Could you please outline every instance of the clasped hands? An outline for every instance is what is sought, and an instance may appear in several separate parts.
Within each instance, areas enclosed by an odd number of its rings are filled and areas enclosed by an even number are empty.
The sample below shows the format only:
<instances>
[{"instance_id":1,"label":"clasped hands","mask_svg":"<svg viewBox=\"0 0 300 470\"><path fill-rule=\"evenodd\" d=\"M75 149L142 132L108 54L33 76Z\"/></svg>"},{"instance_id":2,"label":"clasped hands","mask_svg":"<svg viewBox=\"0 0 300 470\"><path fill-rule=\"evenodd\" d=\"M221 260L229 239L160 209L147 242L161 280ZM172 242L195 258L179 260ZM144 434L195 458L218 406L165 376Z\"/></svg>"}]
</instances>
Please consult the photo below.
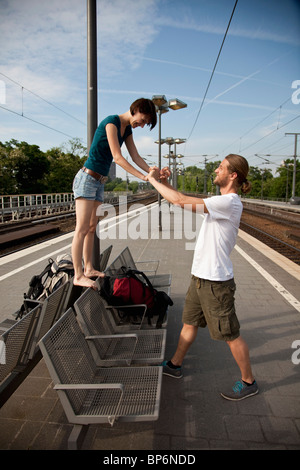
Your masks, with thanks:
<instances>
[{"instance_id":1,"label":"clasped hands","mask_svg":"<svg viewBox=\"0 0 300 470\"><path fill-rule=\"evenodd\" d=\"M152 178L163 181L164 180L166 181L169 177L171 173L168 167L164 167L164 168L160 170L158 167L154 166L153 166L149 168L149 172L147 176L146 177L149 182L151 178Z\"/></svg>"}]
</instances>

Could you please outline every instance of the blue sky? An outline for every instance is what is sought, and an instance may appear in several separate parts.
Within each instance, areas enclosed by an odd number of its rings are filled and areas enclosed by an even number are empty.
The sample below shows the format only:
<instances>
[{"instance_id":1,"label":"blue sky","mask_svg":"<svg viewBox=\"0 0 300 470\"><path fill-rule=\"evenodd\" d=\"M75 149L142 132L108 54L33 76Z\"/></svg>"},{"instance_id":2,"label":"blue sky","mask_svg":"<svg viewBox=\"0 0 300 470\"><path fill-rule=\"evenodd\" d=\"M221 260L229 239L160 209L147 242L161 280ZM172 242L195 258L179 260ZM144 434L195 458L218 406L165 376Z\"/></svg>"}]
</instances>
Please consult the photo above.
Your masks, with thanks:
<instances>
[{"instance_id":1,"label":"blue sky","mask_svg":"<svg viewBox=\"0 0 300 470\"><path fill-rule=\"evenodd\" d=\"M184 155L182 162L185 166L196 165L202 168L205 154L211 161L221 159L229 153L240 153L248 159L250 165L275 169L285 159L294 154L294 137L284 133L300 132L300 65L300 0L238 0L226 39L200 113L200 109L236 0L110 0L97 0L98 27L98 121L110 114L120 114L128 110L131 102L140 97L150 98L156 94L165 94L167 99L178 98L187 103L187 108L162 115L162 137L185 138L187 142L177 147L177 152ZM86 146L87 139L86 114L86 0L0 0L0 141L17 140L39 145L43 151L67 143L71 137L79 137ZM140 154L157 165L158 146L154 143L158 138L158 125L152 132L147 128L134 130L134 138ZM162 155L168 154L168 145L162 145ZM123 146L123 156L129 155ZM264 157L273 163L266 163ZM119 170L118 176L125 176Z\"/></svg>"}]
</instances>

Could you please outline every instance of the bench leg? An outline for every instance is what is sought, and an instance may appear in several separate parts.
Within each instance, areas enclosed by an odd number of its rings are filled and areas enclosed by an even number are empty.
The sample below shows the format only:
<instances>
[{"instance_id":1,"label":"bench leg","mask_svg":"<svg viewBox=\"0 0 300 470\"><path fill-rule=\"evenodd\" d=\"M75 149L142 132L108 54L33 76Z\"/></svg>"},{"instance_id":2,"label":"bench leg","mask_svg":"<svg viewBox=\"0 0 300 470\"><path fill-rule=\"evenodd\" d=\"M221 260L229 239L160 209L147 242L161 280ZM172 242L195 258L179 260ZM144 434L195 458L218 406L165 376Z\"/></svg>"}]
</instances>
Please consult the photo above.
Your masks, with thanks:
<instances>
[{"instance_id":1,"label":"bench leg","mask_svg":"<svg viewBox=\"0 0 300 470\"><path fill-rule=\"evenodd\" d=\"M68 450L76 450L80 449L87 432L88 428L88 425L74 425L71 433L68 440Z\"/></svg>"}]
</instances>

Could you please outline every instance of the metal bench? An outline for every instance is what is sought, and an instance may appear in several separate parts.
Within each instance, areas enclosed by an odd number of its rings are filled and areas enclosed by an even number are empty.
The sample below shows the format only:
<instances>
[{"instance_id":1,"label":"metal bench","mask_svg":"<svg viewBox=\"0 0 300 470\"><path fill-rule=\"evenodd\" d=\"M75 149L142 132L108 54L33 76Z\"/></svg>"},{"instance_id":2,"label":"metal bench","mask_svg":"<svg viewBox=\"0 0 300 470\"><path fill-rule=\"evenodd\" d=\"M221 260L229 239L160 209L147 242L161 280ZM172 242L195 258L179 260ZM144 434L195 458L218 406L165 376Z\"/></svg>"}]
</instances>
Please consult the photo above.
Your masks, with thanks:
<instances>
[{"instance_id":1,"label":"metal bench","mask_svg":"<svg viewBox=\"0 0 300 470\"><path fill-rule=\"evenodd\" d=\"M112 275L119 269L123 266L144 272L153 286L154 288L167 287L171 285L172 275L170 274L157 274L158 264L159 266L159 261L154 260L144 261L135 262L130 251L127 246L109 266L104 272L108 275ZM151 263L155 265L155 269L147 269L151 267ZM146 265L144 269L142 265Z\"/></svg>"},{"instance_id":2,"label":"metal bench","mask_svg":"<svg viewBox=\"0 0 300 470\"><path fill-rule=\"evenodd\" d=\"M41 357L38 345L38 342L65 310L65 306L68 299L68 295L70 287L70 280L61 286L42 302L34 301L30 301L33 308L19 320L14 322L10 328L5 328L6 322L4 322L4 327L2 331L0 326L0 352L1 356L0 365L0 406L2 406L23 381L39 361Z\"/></svg>"},{"instance_id":3,"label":"metal bench","mask_svg":"<svg viewBox=\"0 0 300 470\"><path fill-rule=\"evenodd\" d=\"M164 358L167 331L164 329L140 330L125 334L118 334L118 329L113 317L110 312L106 308L104 301L97 292L92 289L88 289L82 295L74 304L74 308L77 315L78 321L85 336L89 341L89 345L94 358L98 365L104 365L109 362L112 365L119 365L126 360L126 364L160 364Z\"/></svg>"},{"instance_id":4,"label":"metal bench","mask_svg":"<svg viewBox=\"0 0 300 470\"><path fill-rule=\"evenodd\" d=\"M100 255L100 271L104 272L107 266L108 262L113 246L111 245L105 249Z\"/></svg>"},{"instance_id":5,"label":"metal bench","mask_svg":"<svg viewBox=\"0 0 300 470\"><path fill-rule=\"evenodd\" d=\"M17 321L9 328L2 332L0 339L0 407L4 404L12 393L18 387L22 380L24 370L28 364L31 350L32 340L41 311L41 305L38 305L28 313L21 319Z\"/></svg>"},{"instance_id":6,"label":"metal bench","mask_svg":"<svg viewBox=\"0 0 300 470\"><path fill-rule=\"evenodd\" d=\"M102 423L109 423L112 427L116 420L123 421L151 421L158 420L162 378L162 366L153 366L98 368L75 316L74 311L70 308L53 326L50 330L41 340L39 344L45 361L64 410L70 423L75 425L69 439L69 449L76 449L78 441L89 424Z\"/></svg>"},{"instance_id":7,"label":"metal bench","mask_svg":"<svg viewBox=\"0 0 300 470\"><path fill-rule=\"evenodd\" d=\"M39 349L38 346L38 342L51 327L59 318L65 311L65 304L67 303L71 285L70 280L56 290L40 304L41 306L41 310L35 331L32 337L29 358L32 358Z\"/></svg>"}]
</instances>

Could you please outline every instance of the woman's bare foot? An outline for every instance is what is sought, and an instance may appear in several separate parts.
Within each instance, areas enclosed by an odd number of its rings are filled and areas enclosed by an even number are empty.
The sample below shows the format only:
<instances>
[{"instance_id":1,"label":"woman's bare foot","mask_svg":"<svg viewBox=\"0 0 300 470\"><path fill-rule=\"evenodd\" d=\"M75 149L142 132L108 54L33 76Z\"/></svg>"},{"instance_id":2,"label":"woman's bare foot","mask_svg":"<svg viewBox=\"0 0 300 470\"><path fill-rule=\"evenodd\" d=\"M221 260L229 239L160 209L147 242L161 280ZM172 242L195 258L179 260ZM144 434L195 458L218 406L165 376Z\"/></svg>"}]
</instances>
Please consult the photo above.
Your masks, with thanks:
<instances>
[{"instance_id":1,"label":"woman's bare foot","mask_svg":"<svg viewBox=\"0 0 300 470\"><path fill-rule=\"evenodd\" d=\"M98 290L97 285L95 281L93 281L84 275L83 275L79 277L74 277L73 283L75 286L79 286L89 288L89 287L95 289L93 290Z\"/></svg>"},{"instance_id":2,"label":"woman's bare foot","mask_svg":"<svg viewBox=\"0 0 300 470\"><path fill-rule=\"evenodd\" d=\"M92 269L93 270L86 271L84 272L84 276L88 278L92 278L96 277L96 278L100 277L104 277L105 275L105 273Z\"/></svg>"}]
</instances>

